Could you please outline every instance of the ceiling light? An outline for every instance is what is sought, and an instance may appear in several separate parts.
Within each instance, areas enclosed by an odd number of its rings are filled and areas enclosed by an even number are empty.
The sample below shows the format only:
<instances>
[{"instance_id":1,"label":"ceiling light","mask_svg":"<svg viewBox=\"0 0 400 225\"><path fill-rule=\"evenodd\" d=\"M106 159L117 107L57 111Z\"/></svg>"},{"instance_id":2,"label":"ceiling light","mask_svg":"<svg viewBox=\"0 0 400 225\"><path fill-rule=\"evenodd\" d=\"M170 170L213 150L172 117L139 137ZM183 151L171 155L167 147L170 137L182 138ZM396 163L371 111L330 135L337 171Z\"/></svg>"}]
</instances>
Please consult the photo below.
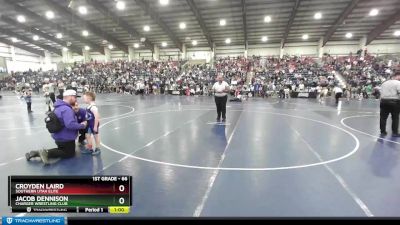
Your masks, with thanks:
<instances>
[{"instance_id":1,"label":"ceiling light","mask_svg":"<svg viewBox=\"0 0 400 225\"><path fill-rule=\"evenodd\" d=\"M353 34L352 36L352 33L346 33L345 36L347 38L352 38Z\"/></svg>"},{"instance_id":2,"label":"ceiling light","mask_svg":"<svg viewBox=\"0 0 400 225\"><path fill-rule=\"evenodd\" d=\"M85 46L84 48L86 51L90 50L90 47L89 46Z\"/></svg>"},{"instance_id":3,"label":"ceiling light","mask_svg":"<svg viewBox=\"0 0 400 225\"><path fill-rule=\"evenodd\" d=\"M394 36L399 37L400 35L400 30L396 30L394 33Z\"/></svg>"},{"instance_id":4,"label":"ceiling light","mask_svg":"<svg viewBox=\"0 0 400 225\"><path fill-rule=\"evenodd\" d=\"M134 48L139 48L139 44L137 43L135 43L134 46Z\"/></svg>"},{"instance_id":5,"label":"ceiling light","mask_svg":"<svg viewBox=\"0 0 400 225\"><path fill-rule=\"evenodd\" d=\"M109 49L113 49L115 47L111 44L109 45L108 46Z\"/></svg>"},{"instance_id":6,"label":"ceiling light","mask_svg":"<svg viewBox=\"0 0 400 225\"><path fill-rule=\"evenodd\" d=\"M267 36L263 36L262 38L262 42L267 42L268 41L268 37Z\"/></svg>"},{"instance_id":7,"label":"ceiling light","mask_svg":"<svg viewBox=\"0 0 400 225\"><path fill-rule=\"evenodd\" d=\"M116 8L119 10L124 10L125 8L125 2L123 1L118 1L116 4Z\"/></svg>"},{"instance_id":8,"label":"ceiling light","mask_svg":"<svg viewBox=\"0 0 400 225\"><path fill-rule=\"evenodd\" d=\"M14 37L10 39L12 40L11 41L14 43L18 42L18 39Z\"/></svg>"},{"instance_id":9,"label":"ceiling light","mask_svg":"<svg viewBox=\"0 0 400 225\"><path fill-rule=\"evenodd\" d=\"M159 0L159 3L164 6L169 4L169 0Z\"/></svg>"},{"instance_id":10,"label":"ceiling light","mask_svg":"<svg viewBox=\"0 0 400 225\"><path fill-rule=\"evenodd\" d=\"M84 15L87 14L87 8L85 6L82 6L78 7L78 9L79 13Z\"/></svg>"},{"instance_id":11,"label":"ceiling light","mask_svg":"<svg viewBox=\"0 0 400 225\"><path fill-rule=\"evenodd\" d=\"M180 29L185 29L186 28L186 24L183 22L182 21L179 25Z\"/></svg>"},{"instance_id":12,"label":"ceiling light","mask_svg":"<svg viewBox=\"0 0 400 225\"><path fill-rule=\"evenodd\" d=\"M316 12L318 13L315 13L314 18L315 19L319 20L320 19L322 18L322 14L320 12Z\"/></svg>"},{"instance_id":13,"label":"ceiling light","mask_svg":"<svg viewBox=\"0 0 400 225\"><path fill-rule=\"evenodd\" d=\"M54 17L54 12L52 11L47 11L45 14L48 20L49 19L53 19Z\"/></svg>"},{"instance_id":14,"label":"ceiling light","mask_svg":"<svg viewBox=\"0 0 400 225\"><path fill-rule=\"evenodd\" d=\"M225 41L226 44L230 44L231 43L231 39L229 38L228 37Z\"/></svg>"},{"instance_id":15,"label":"ceiling light","mask_svg":"<svg viewBox=\"0 0 400 225\"><path fill-rule=\"evenodd\" d=\"M67 47L63 47L62 50L64 51L68 51L68 48Z\"/></svg>"},{"instance_id":16,"label":"ceiling light","mask_svg":"<svg viewBox=\"0 0 400 225\"><path fill-rule=\"evenodd\" d=\"M272 19L271 20L271 16L265 16L264 19L265 24L266 23L270 23Z\"/></svg>"},{"instance_id":17,"label":"ceiling light","mask_svg":"<svg viewBox=\"0 0 400 225\"><path fill-rule=\"evenodd\" d=\"M56 38L61 39L63 37L62 33L57 33L56 36Z\"/></svg>"},{"instance_id":18,"label":"ceiling light","mask_svg":"<svg viewBox=\"0 0 400 225\"><path fill-rule=\"evenodd\" d=\"M193 40L192 43L193 46L195 46L199 43L195 40Z\"/></svg>"},{"instance_id":19,"label":"ceiling light","mask_svg":"<svg viewBox=\"0 0 400 225\"><path fill-rule=\"evenodd\" d=\"M89 34L87 30L83 30L82 33L83 36L88 36Z\"/></svg>"},{"instance_id":20,"label":"ceiling light","mask_svg":"<svg viewBox=\"0 0 400 225\"><path fill-rule=\"evenodd\" d=\"M162 42L162 47L166 47L167 45L167 43L166 42Z\"/></svg>"},{"instance_id":21,"label":"ceiling light","mask_svg":"<svg viewBox=\"0 0 400 225\"><path fill-rule=\"evenodd\" d=\"M143 30L147 32L150 31L150 27L147 25L145 25L143 29L145 29Z\"/></svg>"},{"instance_id":22,"label":"ceiling light","mask_svg":"<svg viewBox=\"0 0 400 225\"><path fill-rule=\"evenodd\" d=\"M379 10L374 8L375 9L371 9L370 13L369 11L369 16L375 16L379 14Z\"/></svg>"},{"instance_id":23,"label":"ceiling light","mask_svg":"<svg viewBox=\"0 0 400 225\"><path fill-rule=\"evenodd\" d=\"M307 40L309 38L308 34L304 34L302 37L303 40Z\"/></svg>"},{"instance_id":24,"label":"ceiling light","mask_svg":"<svg viewBox=\"0 0 400 225\"><path fill-rule=\"evenodd\" d=\"M33 38L33 40L37 41L38 39L39 41L39 36L38 35L34 35Z\"/></svg>"},{"instance_id":25,"label":"ceiling light","mask_svg":"<svg viewBox=\"0 0 400 225\"><path fill-rule=\"evenodd\" d=\"M18 15L17 17L17 21L21 23L27 22L26 21L26 20L25 16L21 15Z\"/></svg>"},{"instance_id":26,"label":"ceiling light","mask_svg":"<svg viewBox=\"0 0 400 225\"><path fill-rule=\"evenodd\" d=\"M221 19L219 23L221 27L222 26L225 26L226 24L226 20L225 19Z\"/></svg>"}]
</instances>

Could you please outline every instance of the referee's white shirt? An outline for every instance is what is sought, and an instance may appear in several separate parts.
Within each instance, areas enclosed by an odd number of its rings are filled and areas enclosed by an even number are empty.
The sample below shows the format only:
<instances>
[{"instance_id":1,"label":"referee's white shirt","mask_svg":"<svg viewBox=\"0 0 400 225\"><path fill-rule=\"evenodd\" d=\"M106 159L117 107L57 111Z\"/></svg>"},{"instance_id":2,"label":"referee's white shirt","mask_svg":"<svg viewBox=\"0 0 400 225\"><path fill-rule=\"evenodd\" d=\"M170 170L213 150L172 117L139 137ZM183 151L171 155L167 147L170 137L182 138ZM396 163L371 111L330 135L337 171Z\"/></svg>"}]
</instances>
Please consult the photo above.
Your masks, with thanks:
<instances>
[{"instance_id":1,"label":"referee's white shirt","mask_svg":"<svg viewBox=\"0 0 400 225\"><path fill-rule=\"evenodd\" d=\"M400 98L400 81L396 80L388 80L381 85L381 99L394 99L399 100Z\"/></svg>"},{"instance_id":2,"label":"referee's white shirt","mask_svg":"<svg viewBox=\"0 0 400 225\"><path fill-rule=\"evenodd\" d=\"M225 90L227 88L229 88L229 84L227 82L223 81L222 80L221 84L218 82L215 83L212 88L215 92L215 96L218 97L222 97L227 96L227 93L223 92L224 93L218 93L216 92L221 92Z\"/></svg>"},{"instance_id":3,"label":"referee's white shirt","mask_svg":"<svg viewBox=\"0 0 400 225\"><path fill-rule=\"evenodd\" d=\"M335 94L339 93L343 93L343 90L341 88L337 87L336 86L333 90L333 91Z\"/></svg>"}]
</instances>

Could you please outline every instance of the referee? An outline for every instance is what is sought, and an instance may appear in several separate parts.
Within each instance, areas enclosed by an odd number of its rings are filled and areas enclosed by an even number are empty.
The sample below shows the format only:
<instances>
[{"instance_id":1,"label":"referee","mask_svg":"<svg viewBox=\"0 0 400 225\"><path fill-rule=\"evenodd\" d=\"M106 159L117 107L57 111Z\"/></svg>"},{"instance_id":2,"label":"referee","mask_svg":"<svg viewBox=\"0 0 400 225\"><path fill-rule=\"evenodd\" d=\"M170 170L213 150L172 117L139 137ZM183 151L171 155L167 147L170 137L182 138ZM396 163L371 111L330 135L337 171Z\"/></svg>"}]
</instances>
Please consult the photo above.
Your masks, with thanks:
<instances>
[{"instance_id":1,"label":"referee","mask_svg":"<svg viewBox=\"0 0 400 225\"><path fill-rule=\"evenodd\" d=\"M396 71L396 72L392 77L392 79L387 81L382 84L381 89L380 117L380 128L382 137L387 135L386 128L386 124L389 114L391 114L392 120L392 135L395 137L400 137L398 130L399 124L400 102L400 71Z\"/></svg>"},{"instance_id":2,"label":"referee","mask_svg":"<svg viewBox=\"0 0 400 225\"><path fill-rule=\"evenodd\" d=\"M335 95L335 101L336 105L338 105L340 97L341 98L342 98L343 92L342 88L340 88L337 84L333 90L333 91Z\"/></svg>"},{"instance_id":3,"label":"referee","mask_svg":"<svg viewBox=\"0 0 400 225\"><path fill-rule=\"evenodd\" d=\"M213 85L212 89L214 93L216 106L217 108L217 122L221 122L221 113L222 115L222 122L226 122L226 106L229 90L230 92L229 84L223 80L223 76L218 74L217 78L217 82Z\"/></svg>"}]
</instances>

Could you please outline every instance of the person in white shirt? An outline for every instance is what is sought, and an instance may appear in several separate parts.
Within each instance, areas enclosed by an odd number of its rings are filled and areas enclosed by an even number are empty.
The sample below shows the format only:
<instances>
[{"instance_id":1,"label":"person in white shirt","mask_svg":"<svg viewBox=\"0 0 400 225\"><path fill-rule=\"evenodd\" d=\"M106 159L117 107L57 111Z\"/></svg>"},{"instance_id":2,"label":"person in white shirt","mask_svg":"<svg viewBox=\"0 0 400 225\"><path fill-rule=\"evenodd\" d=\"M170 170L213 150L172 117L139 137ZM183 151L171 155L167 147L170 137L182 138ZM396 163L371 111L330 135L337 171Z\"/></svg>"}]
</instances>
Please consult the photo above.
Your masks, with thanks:
<instances>
[{"instance_id":1,"label":"person in white shirt","mask_svg":"<svg viewBox=\"0 0 400 225\"><path fill-rule=\"evenodd\" d=\"M300 83L299 85L299 89L300 91L304 91L305 87L303 83Z\"/></svg>"},{"instance_id":2,"label":"person in white shirt","mask_svg":"<svg viewBox=\"0 0 400 225\"><path fill-rule=\"evenodd\" d=\"M227 96L230 90L229 87L229 83L225 82L222 75L217 76L217 82L213 85L212 89L214 93L216 106L217 108L217 122L220 122L221 116L222 113L222 122L226 122L226 105L228 96Z\"/></svg>"},{"instance_id":3,"label":"person in white shirt","mask_svg":"<svg viewBox=\"0 0 400 225\"><path fill-rule=\"evenodd\" d=\"M52 104L54 104L56 100L55 95L55 90L57 86L57 83L54 81L49 81L47 84L49 96L52 102Z\"/></svg>"},{"instance_id":4,"label":"person in white shirt","mask_svg":"<svg viewBox=\"0 0 400 225\"><path fill-rule=\"evenodd\" d=\"M333 89L334 95L335 93L336 105L339 103L339 99L342 97L343 93L342 87L341 89L339 86L337 86Z\"/></svg>"},{"instance_id":5,"label":"person in white shirt","mask_svg":"<svg viewBox=\"0 0 400 225\"><path fill-rule=\"evenodd\" d=\"M290 97L290 91L289 87L286 86L284 89L284 97L285 99L289 99Z\"/></svg>"},{"instance_id":6,"label":"person in white shirt","mask_svg":"<svg viewBox=\"0 0 400 225\"><path fill-rule=\"evenodd\" d=\"M53 109L53 105L50 98L49 89L48 81L46 80L45 79L45 83L42 88L42 89L44 93L46 108L47 106L47 112L45 113L51 112Z\"/></svg>"},{"instance_id":7,"label":"person in white shirt","mask_svg":"<svg viewBox=\"0 0 400 225\"><path fill-rule=\"evenodd\" d=\"M139 90L139 94L143 96L145 91L145 86L143 80L141 80L138 84L137 90L138 89Z\"/></svg>"},{"instance_id":8,"label":"person in white shirt","mask_svg":"<svg viewBox=\"0 0 400 225\"><path fill-rule=\"evenodd\" d=\"M72 89L76 91L77 91L77 88L78 86L76 81L72 81L71 84Z\"/></svg>"},{"instance_id":9,"label":"person in white shirt","mask_svg":"<svg viewBox=\"0 0 400 225\"><path fill-rule=\"evenodd\" d=\"M384 82L381 86L380 95L381 95L380 110L380 124L381 136L387 136L386 128L386 124L390 113L391 114L392 124L392 133L393 137L400 137L398 130L399 125L400 103L400 71L397 71L391 78L390 80Z\"/></svg>"}]
</instances>

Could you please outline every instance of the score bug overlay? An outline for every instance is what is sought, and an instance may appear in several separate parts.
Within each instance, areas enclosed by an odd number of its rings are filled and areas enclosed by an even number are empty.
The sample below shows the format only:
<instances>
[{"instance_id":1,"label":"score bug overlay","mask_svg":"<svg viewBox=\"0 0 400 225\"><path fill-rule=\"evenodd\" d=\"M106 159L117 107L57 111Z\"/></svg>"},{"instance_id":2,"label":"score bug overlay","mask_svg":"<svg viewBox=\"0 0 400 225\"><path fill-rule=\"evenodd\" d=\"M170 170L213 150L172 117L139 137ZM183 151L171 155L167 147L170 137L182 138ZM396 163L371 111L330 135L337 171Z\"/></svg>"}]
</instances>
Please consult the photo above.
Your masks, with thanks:
<instances>
[{"instance_id":1,"label":"score bug overlay","mask_svg":"<svg viewBox=\"0 0 400 225\"><path fill-rule=\"evenodd\" d=\"M130 206L132 205L132 176L36 176L9 176L8 183L8 194L9 196L8 203L13 212L44 213L49 213L53 212L58 213L129 213Z\"/></svg>"}]
</instances>

